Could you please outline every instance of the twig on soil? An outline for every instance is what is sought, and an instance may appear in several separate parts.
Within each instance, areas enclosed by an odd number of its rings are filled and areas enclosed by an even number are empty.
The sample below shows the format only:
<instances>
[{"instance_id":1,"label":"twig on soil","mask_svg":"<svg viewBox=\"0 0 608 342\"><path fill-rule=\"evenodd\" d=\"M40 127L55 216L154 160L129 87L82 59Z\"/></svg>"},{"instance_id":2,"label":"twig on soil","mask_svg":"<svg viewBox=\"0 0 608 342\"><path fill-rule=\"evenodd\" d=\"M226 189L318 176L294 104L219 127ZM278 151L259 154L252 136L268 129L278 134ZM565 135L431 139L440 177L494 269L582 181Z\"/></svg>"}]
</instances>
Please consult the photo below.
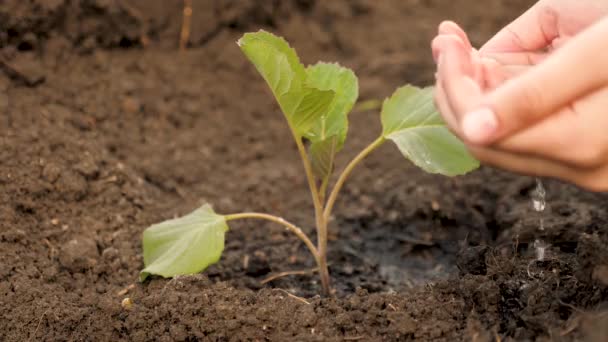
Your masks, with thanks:
<instances>
[{"instance_id":1,"label":"twig on soil","mask_svg":"<svg viewBox=\"0 0 608 342\"><path fill-rule=\"evenodd\" d=\"M180 35L180 40L179 45L180 51L184 51L188 42L190 37L191 23L191 19L193 11L192 6L192 0L184 0L183 17L182 25Z\"/></svg>"},{"instance_id":2,"label":"twig on soil","mask_svg":"<svg viewBox=\"0 0 608 342\"><path fill-rule=\"evenodd\" d=\"M295 295L291 293L286 290L282 289L276 289L284 293L288 296L301 302L305 304L309 305L312 304L305 299L301 297Z\"/></svg>"},{"instance_id":3,"label":"twig on soil","mask_svg":"<svg viewBox=\"0 0 608 342\"><path fill-rule=\"evenodd\" d=\"M51 308L47 308L43 313L40 318L35 330L32 335L31 337L30 335L29 341L32 341L35 337L40 327L42 321L45 316L50 309Z\"/></svg>"},{"instance_id":4,"label":"twig on soil","mask_svg":"<svg viewBox=\"0 0 608 342\"><path fill-rule=\"evenodd\" d=\"M135 288L135 284L130 284L130 285L126 287L118 292L117 291L117 296L122 296L126 295L129 291Z\"/></svg>"},{"instance_id":5,"label":"twig on soil","mask_svg":"<svg viewBox=\"0 0 608 342\"><path fill-rule=\"evenodd\" d=\"M261 284L265 284L272 281L282 277L294 275L306 275L311 274L318 271L318 267L316 267L311 269L305 270L287 271L278 273L270 276L260 281Z\"/></svg>"}]
</instances>

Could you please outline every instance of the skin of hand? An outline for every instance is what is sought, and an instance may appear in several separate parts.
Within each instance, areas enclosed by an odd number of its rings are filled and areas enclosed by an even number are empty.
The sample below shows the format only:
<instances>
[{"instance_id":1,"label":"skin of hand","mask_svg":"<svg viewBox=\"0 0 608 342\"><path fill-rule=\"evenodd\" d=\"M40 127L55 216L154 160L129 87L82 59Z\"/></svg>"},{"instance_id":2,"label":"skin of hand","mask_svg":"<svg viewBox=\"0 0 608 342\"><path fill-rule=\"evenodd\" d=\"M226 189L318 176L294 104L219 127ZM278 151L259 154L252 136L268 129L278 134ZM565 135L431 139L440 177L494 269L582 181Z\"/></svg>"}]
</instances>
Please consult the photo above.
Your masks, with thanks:
<instances>
[{"instance_id":1,"label":"skin of hand","mask_svg":"<svg viewBox=\"0 0 608 342\"><path fill-rule=\"evenodd\" d=\"M445 22L440 25L438 35L432 42L433 53L438 65L435 100L438 107L450 129L464 141L471 152L482 162L515 172L561 179L594 191L608 191L608 1L574 0L542 0L501 31L478 51L472 48L465 32L454 23Z\"/></svg>"}]
</instances>

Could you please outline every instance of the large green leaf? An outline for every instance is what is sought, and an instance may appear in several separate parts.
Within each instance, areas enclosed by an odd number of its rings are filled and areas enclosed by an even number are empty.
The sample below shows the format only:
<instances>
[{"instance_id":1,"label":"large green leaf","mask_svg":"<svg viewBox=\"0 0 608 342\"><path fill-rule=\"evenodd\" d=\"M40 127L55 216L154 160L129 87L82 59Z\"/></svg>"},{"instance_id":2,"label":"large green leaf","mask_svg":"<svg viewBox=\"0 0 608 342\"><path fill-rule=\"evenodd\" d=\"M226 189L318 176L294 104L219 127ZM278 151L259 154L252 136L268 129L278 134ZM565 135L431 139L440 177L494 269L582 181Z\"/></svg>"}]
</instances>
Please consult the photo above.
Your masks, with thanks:
<instances>
[{"instance_id":1,"label":"large green leaf","mask_svg":"<svg viewBox=\"0 0 608 342\"><path fill-rule=\"evenodd\" d=\"M290 125L300 137L306 135L318 119L327 112L334 98L335 92L329 89L325 90L312 87L306 84L307 74L296 53L283 38L264 31L259 31L255 33L246 33L238 42L241 49L264 78L271 89Z\"/></svg>"},{"instance_id":2,"label":"large green leaf","mask_svg":"<svg viewBox=\"0 0 608 342\"><path fill-rule=\"evenodd\" d=\"M438 173L450 176L463 174L477 168L480 164L469 153L463 143L459 140L449 131L435 107L433 101L432 88L421 89L410 85L399 88L389 99L384 101L381 116L384 137L396 143L402 154L416 165L429 173Z\"/></svg>"},{"instance_id":3,"label":"large green leaf","mask_svg":"<svg viewBox=\"0 0 608 342\"><path fill-rule=\"evenodd\" d=\"M224 247L224 236L228 226L223 216L216 214L208 204L187 215L180 218L165 221L151 226L143 232L143 251L145 268L141 271L140 278L143 282L150 274L166 277L172 277L178 275L199 273L210 265L219 261Z\"/></svg>"}]
</instances>

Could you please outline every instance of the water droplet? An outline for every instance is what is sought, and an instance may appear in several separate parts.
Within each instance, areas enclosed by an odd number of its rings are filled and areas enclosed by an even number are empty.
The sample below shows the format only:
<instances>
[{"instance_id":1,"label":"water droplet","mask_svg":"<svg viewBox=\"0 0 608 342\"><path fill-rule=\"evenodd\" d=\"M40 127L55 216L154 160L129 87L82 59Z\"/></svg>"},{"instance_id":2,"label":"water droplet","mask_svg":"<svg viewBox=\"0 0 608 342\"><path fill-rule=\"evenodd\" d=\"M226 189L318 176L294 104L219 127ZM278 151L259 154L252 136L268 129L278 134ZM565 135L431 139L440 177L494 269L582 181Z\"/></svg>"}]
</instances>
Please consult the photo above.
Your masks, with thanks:
<instances>
[{"instance_id":1,"label":"water droplet","mask_svg":"<svg viewBox=\"0 0 608 342\"><path fill-rule=\"evenodd\" d=\"M533 207L536 212L541 212L545 210L546 204L545 195L546 197L546 192L544 187L540 178L536 178L536 187L531 195ZM546 256L546 252L549 247L542 239L538 238L534 242L533 246L535 250L536 254L536 260L541 261L545 260ZM544 221L543 217L539 217L539 231L544 231Z\"/></svg>"},{"instance_id":2,"label":"water droplet","mask_svg":"<svg viewBox=\"0 0 608 342\"><path fill-rule=\"evenodd\" d=\"M535 249L536 253L536 259L537 261L541 261L545 260L546 254L546 252L549 247L550 246L543 241L544 240L536 239L533 245Z\"/></svg>"},{"instance_id":3,"label":"water droplet","mask_svg":"<svg viewBox=\"0 0 608 342\"><path fill-rule=\"evenodd\" d=\"M532 201L533 207L535 211L540 212L544 210L546 206L546 202L545 198L546 192L541 180L538 178L536 178L536 187L534 191L532 193Z\"/></svg>"}]
</instances>

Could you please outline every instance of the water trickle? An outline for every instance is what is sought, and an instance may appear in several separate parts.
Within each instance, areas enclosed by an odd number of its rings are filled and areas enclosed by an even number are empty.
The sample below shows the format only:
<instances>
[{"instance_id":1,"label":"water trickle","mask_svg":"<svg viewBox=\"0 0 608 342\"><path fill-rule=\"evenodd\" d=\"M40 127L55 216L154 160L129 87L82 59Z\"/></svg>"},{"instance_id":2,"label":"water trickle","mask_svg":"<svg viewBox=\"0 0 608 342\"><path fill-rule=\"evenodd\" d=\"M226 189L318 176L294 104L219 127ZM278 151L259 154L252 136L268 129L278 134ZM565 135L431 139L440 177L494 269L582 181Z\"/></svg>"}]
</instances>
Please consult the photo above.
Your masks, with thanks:
<instances>
[{"instance_id":1,"label":"water trickle","mask_svg":"<svg viewBox=\"0 0 608 342\"><path fill-rule=\"evenodd\" d=\"M538 213L543 212L546 206L546 191L540 178L536 178L536 187L531 195L532 199L532 205L534 210ZM541 238L537 238L534 243L533 246L536 252L536 259L539 261L543 261L546 256L546 250L550 247ZM544 231L544 221L542 215L539 219L539 231Z\"/></svg>"},{"instance_id":2,"label":"water trickle","mask_svg":"<svg viewBox=\"0 0 608 342\"><path fill-rule=\"evenodd\" d=\"M535 211L540 212L544 210L546 205L545 197L546 193L546 191L544 187L541 179L537 178L536 179L536 187L532 194L532 199L533 207Z\"/></svg>"},{"instance_id":3,"label":"water trickle","mask_svg":"<svg viewBox=\"0 0 608 342\"><path fill-rule=\"evenodd\" d=\"M535 249L536 255L536 259L537 261L541 261L545 260L547 248L551 247L547 244L541 239L536 239L533 245Z\"/></svg>"}]
</instances>

